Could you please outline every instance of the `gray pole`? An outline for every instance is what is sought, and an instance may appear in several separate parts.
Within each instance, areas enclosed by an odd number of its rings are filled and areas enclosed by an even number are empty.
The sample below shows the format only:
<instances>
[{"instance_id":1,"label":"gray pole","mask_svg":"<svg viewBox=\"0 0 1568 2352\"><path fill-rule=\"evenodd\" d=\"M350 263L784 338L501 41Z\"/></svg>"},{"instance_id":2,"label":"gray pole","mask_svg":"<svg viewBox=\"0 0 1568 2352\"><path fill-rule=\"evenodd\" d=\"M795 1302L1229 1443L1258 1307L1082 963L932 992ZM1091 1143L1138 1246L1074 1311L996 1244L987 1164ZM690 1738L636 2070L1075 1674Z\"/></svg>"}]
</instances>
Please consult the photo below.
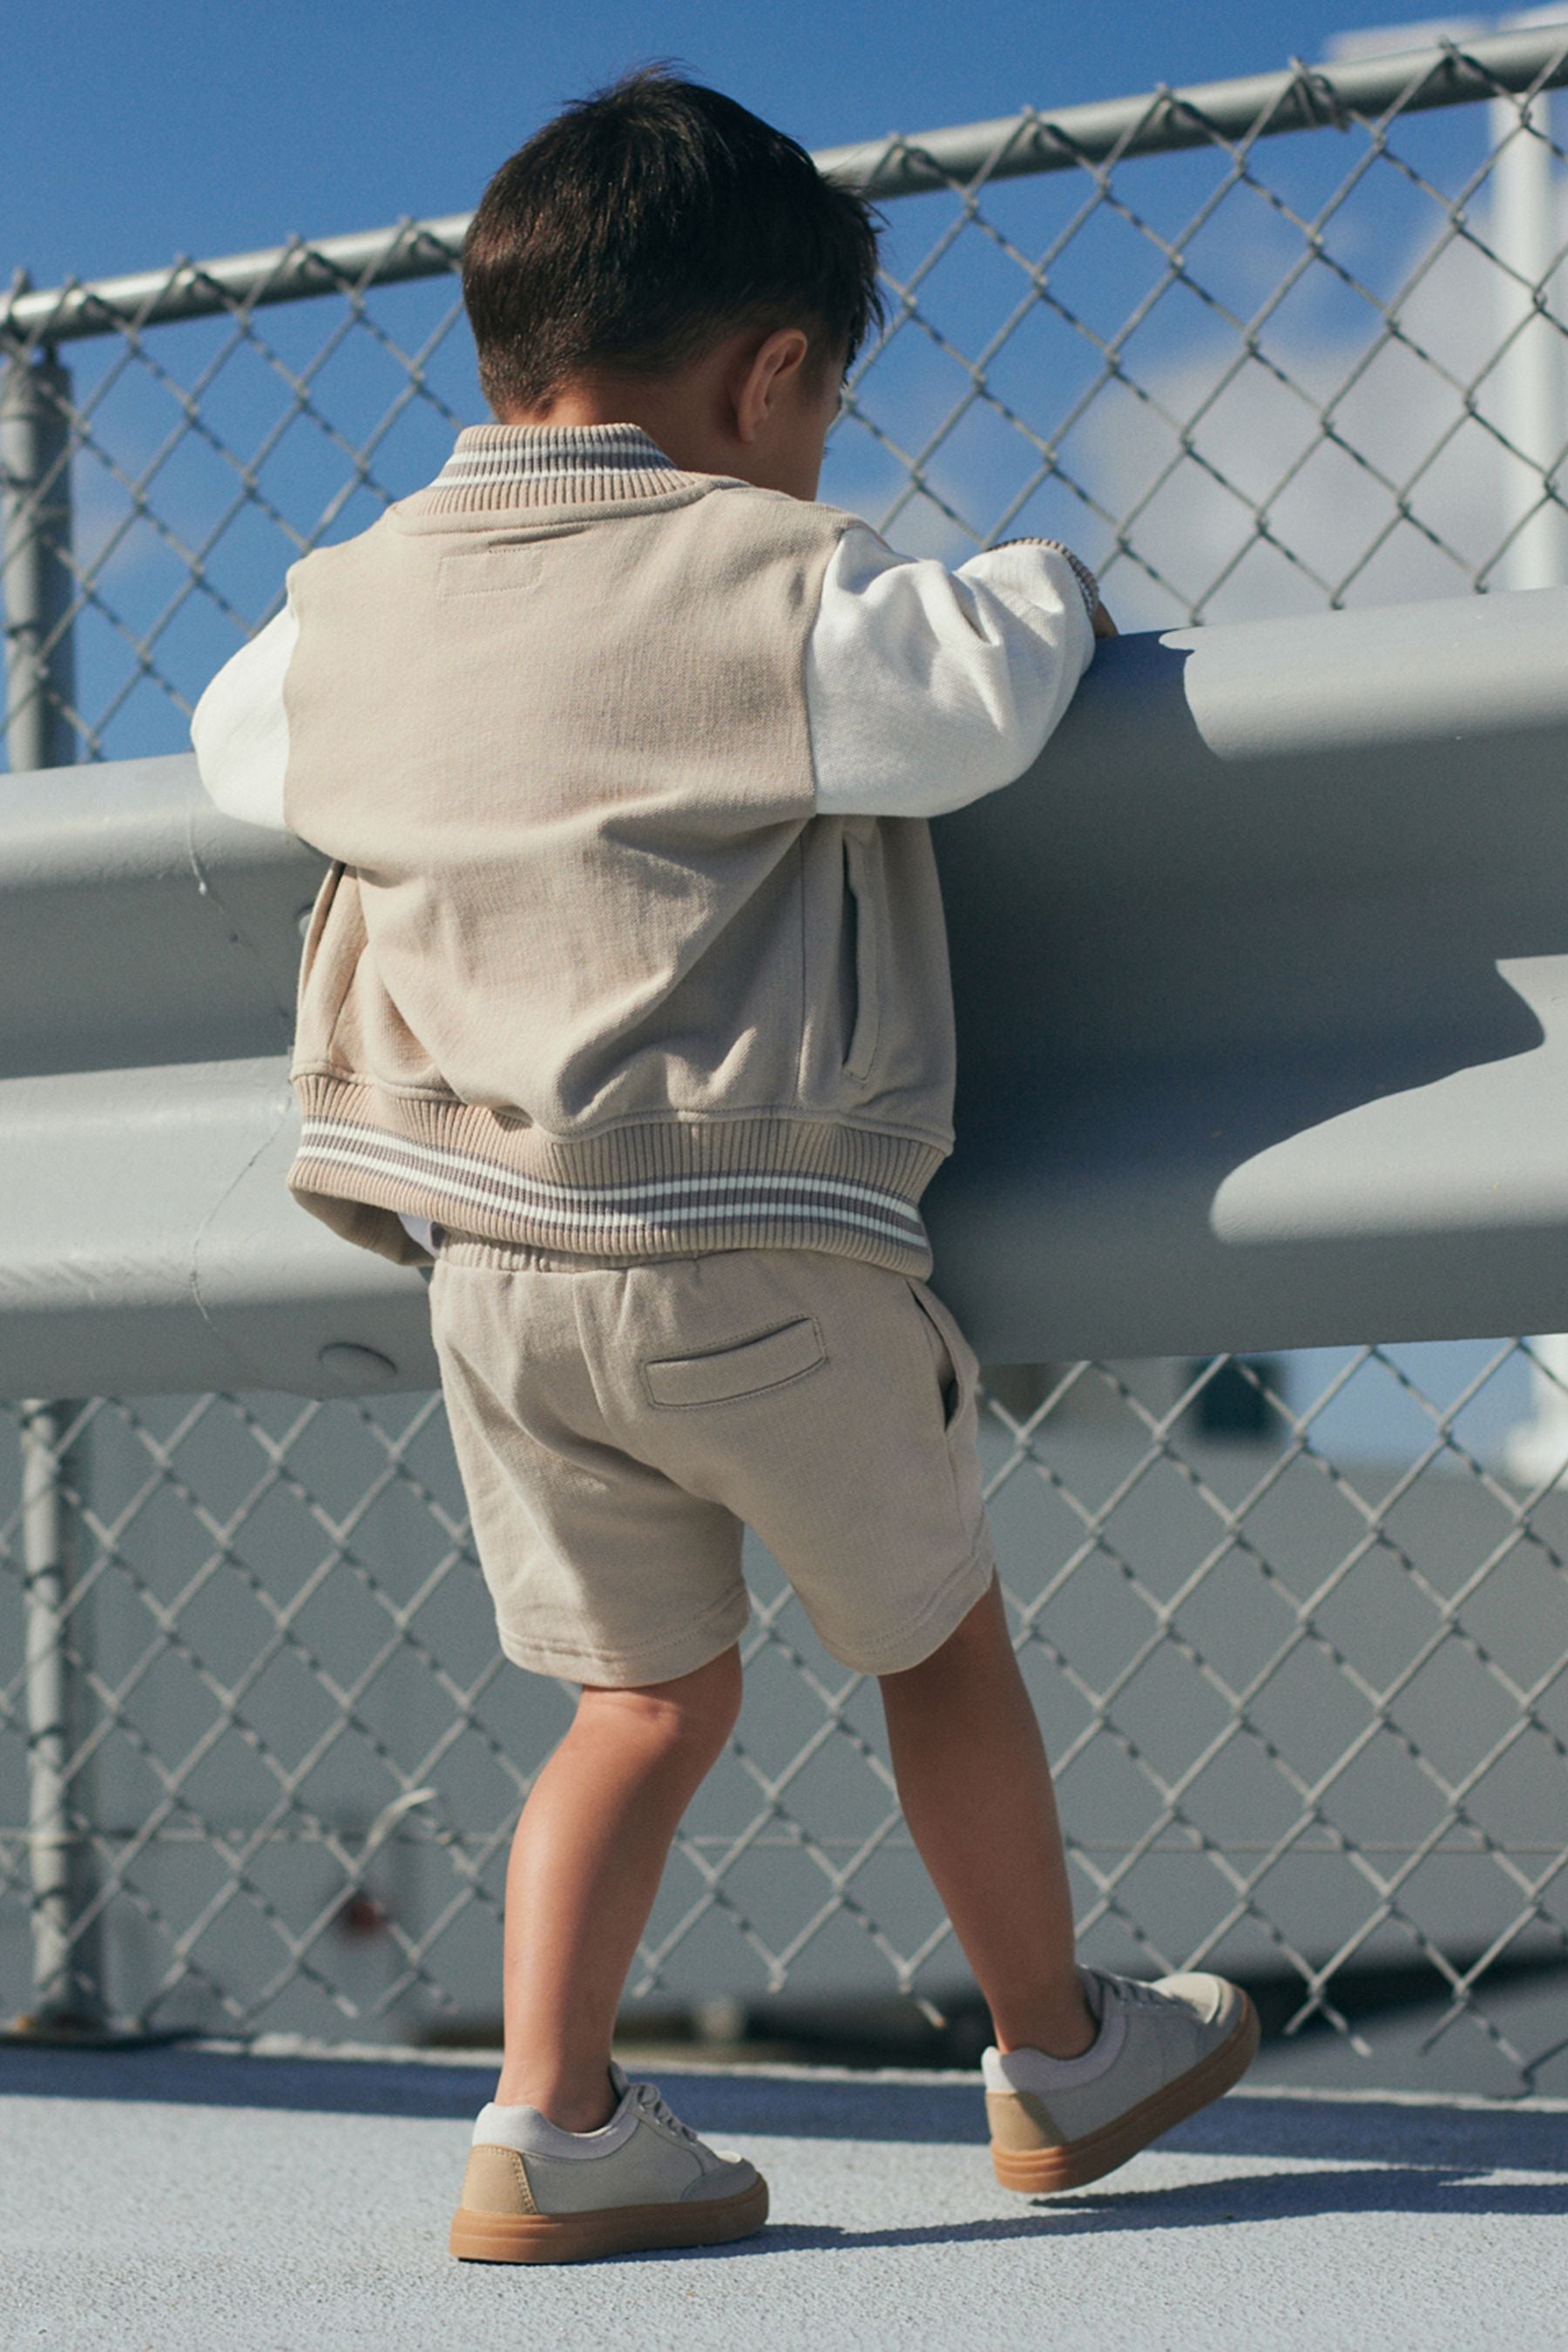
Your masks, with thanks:
<instances>
[{"instance_id":1,"label":"gray pole","mask_svg":"<svg viewBox=\"0 0 1568 2352\"><path fill-rule=\"evenodd\" d=\"M0 509L4 516L3 572L6 651L6 745L12 772L70 765L76 757L73 643L69 621L73 583L68 560L71 531L69 470L70 378L65 366L52 356L31 362L18 357L7 365L0 390Z\"/></svg>"},{"instance_id":2,"label":"gray pole","mask_svg":"<svg viewBox=\"0 0 1568 2352\"><path fill-rule=\"evenodd\" d=\"M32 2007L21 2028L47 2034L98 2023L99 1989L89 1938L71 1934L88 1895L85 1863L80 1786L74 1787L68 1496L81 1468L62 1453L61 1441L77 1411L71 1404L31 1402L22 1407L21 1465L28 1751L28 1813L32 1906ZM71 613L69 447L70 382L67 369L54 356L12 360L0 384L0 505L6 659L5 747L12 772L68 766L77 756Z\"/></svg>"},{"instance_id":3,"label":"gray pole","mask_svg":"<svg viewBox=\"0 0 1568 2352\"><path fill-rule=\"evenodd\" d=\"M69 1570L59 1450L63 1423L58 1407L30 1401L22 1406L22 1529L25 1582L29 1852L32 1892L32 2005L18 2029L48 2033L82 2013L84 2002L73 1984L71 1927L79 1881L71 1822L71 1693L68 1632Z\"/></svg>"}]
</instances>

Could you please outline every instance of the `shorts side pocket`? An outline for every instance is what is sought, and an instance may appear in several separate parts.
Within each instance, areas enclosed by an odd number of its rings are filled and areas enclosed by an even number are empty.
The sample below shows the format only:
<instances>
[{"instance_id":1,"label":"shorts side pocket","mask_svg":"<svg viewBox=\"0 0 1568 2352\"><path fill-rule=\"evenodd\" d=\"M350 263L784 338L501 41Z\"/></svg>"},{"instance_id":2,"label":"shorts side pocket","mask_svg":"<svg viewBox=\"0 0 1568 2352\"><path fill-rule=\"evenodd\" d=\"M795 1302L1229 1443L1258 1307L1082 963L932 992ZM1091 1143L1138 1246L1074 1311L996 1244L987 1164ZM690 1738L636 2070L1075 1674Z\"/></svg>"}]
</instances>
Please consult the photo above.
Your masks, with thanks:
<instances>
[{"instance_id":1,"label":"shorts side pocket","mask_svg":"<svg viewBox=\"0 0 1568 2352\"><path fill-rule=\"evenodd\" d=\"M979 1362L960 1325L943 1301L915 1277L903 1276L932 1349L943 1415L942 1449L946 1457L956 1523L965 1542L972 1546L984 1538L984 1521L978 1441L978 1404Z\"/></svg>"},{"instance_id":2,"label":"shorts side pocket","mask_svg":"<svg viewBox=\"0 0 1568 2352\"><path fill-rule=\"evenodd\" d=\"M963 1401L963 1389L958 1356L950 1334L935 1308L935 1301L919 1286L913 1277L905 1276L911 1297L922 1318L929 1335L934 1341L936 1367L942 1393L944 1428L951 1433Z\"/></svg>"},{"instance_id":3,"label":"shorts side pocket","mask_svg":"<svg viewBox=\"0 0 1568 2352\"><path fill-rule=\"evenodd\" d=\"M650 1402L658 1407L689 1407L739 1400L779 1386L811 1370L827 1360L816 1318L801 1318L744 1340L695 1356L647 1361L641 1368L643 1386Z\"/></svg>"}]
</instances>

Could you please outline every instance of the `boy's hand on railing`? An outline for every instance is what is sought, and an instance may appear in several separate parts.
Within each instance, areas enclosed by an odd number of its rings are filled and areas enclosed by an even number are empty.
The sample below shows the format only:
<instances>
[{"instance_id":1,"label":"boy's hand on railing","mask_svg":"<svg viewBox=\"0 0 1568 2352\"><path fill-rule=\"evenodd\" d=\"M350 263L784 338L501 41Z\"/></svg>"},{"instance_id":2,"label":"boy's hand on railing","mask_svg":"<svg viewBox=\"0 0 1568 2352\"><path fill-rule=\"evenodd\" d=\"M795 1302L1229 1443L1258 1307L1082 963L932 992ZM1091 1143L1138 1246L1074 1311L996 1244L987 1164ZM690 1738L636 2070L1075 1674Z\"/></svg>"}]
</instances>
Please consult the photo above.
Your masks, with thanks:
<instances>
[{"instance_id":1,"label":"boy's hand on railing","mask_svg":"<svg viewBox=\"0 0 1568 2352\"><path fill-rule=\"evenodd\" d=\"M1102 603L1098 603L1091 616L1091 626L1095 638L1110 638L1117 636L1119 633L1116 624Z\"/></svg>"}]
</instances>

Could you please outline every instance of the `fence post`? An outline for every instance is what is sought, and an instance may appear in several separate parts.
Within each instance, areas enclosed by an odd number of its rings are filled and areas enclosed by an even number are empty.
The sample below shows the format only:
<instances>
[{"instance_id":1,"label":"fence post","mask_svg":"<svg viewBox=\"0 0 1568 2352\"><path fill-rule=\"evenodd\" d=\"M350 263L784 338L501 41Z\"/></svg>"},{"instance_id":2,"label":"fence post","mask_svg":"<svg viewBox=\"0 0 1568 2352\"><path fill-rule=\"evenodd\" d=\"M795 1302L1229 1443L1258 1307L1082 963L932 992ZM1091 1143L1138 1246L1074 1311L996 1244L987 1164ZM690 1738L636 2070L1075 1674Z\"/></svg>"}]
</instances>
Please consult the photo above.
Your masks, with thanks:
<instances>
[{"instance_id":1,"label":"fence post","mask_svg":"<svg viewBox=\"0 0 1568 2352\"><path fill-rule=\"evenodd\" d=\"M4 524L3 567L6 649L6 743L9 767L16 772L71 764L76 756L73 641L69 620L73 585L68 557L71 533L69 457L70 377L65 366L51 355L34 361L19 355L8 362L0 388L0 505Z\"/></svg>"},{"instance_id":2,"label":"fence post","mask_svg":"<svg viewBox=\"0 0 1568 2352\"><path fill-rule=\"evenodd\" d=\"M72 1773L74 1724L68 1495L79 1486L80 1460L62 1452L61 1440L77 1412L75 1405L30 1401L22 1406L21 1464L30 1874L32 1893L32 2006L20 2027L45 2034L95 2026L101 2007L95 1937L71 1933L88 1898L85 1841L79 1776ZM12 772L67 765L77 756L71 626L70 377L61 362L47 353L40 359L13 356L0 383L0 546L5 623L6 751Z\"/></svg>"},{"instance_id":3,"label":"fence post","mask_svg":"<svg viewBox=\"0 0 1568 2352\"><path fill-rule=\"evenodd\" d=\"M47 2035L98 2024L98 1987L88 1951L73 1950L72 1927L86 1896L80 1834L72 1825L73 1717L69 1635L70 1568L67 1504L60 1444L70 1408L28 1400L22 1407L22 1528L25 1581L29 1855L32 1895L32 2004L16 2029Z\"/></svg>"}]
</instances>

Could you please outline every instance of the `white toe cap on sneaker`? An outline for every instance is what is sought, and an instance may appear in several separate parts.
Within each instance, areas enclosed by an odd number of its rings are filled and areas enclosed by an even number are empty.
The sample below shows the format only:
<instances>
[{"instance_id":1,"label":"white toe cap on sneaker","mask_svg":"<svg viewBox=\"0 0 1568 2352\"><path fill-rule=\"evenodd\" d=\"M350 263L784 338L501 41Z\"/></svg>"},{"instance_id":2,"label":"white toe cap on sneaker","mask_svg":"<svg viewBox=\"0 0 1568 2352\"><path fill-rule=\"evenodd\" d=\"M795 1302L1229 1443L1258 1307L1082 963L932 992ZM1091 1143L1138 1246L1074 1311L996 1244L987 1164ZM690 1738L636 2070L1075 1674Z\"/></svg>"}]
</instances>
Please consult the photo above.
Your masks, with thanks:
<instances>
[{"instance_id":1,"label":"white toe cap on sneaker","mask_svg":"<svg viewBox=\"0 0 1568 2352\"><path fill-rule=\"evenodd\" d=\"M1216 1975L1197 1971L1168 1975L1154 1981L1153 1989L1187 2007L1203 2026L1218 2031L1221 2040L1232 2030L1242 2013L1243 1996L1236 1986Z\"/></svg>"},{"instance_id":2,"label":"white toe cap on sneaker","mask_svg":"<svg viewBox=\"0 0 1568 2352\"><path fill-rule=\"evenodd\" d=\"M721 2159L716 2168L700 2175L682 2191L682 2201L688 2203L738 2195L752 2188L761 2177L749 2161L722 2151L710 2151Z\"/></svg>"}]
</instances>

